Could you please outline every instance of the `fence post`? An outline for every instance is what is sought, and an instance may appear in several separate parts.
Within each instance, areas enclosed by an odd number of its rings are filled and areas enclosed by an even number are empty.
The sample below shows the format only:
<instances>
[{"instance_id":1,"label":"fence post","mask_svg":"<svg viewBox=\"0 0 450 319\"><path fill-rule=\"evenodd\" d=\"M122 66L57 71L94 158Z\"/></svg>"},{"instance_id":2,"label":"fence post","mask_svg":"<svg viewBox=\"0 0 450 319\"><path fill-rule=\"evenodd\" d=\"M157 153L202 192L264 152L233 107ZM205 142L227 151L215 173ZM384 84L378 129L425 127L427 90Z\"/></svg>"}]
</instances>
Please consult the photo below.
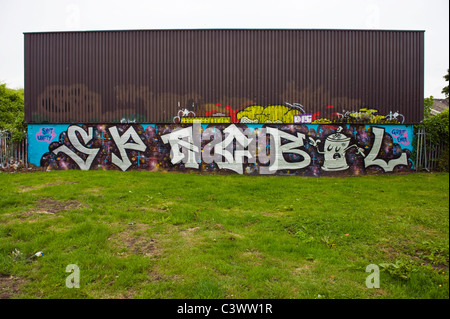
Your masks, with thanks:
<instances>
[{"instance_id":1,"label":"fence post","mask_svg":"<svg viewBox=\"0 0 450 319\"><path fill-rule=\"evenodd\" d=\"M439 144L433 145L431 139L427 139L427 135L424 128L420 128L417 133L416 166L416 172L423 169L429 172L433 170L438 169L438 160L440 157L444 148L444 143L440 142Z\"/></svg>"},{"instance_id":2,"label":"fence post","mask_svg":"<svg viewBox=\"0 0 450 319\"><path fill-rule=\"evenodd\" d=\"M423 128L420 128L417 133L417 141L416 160L416 171L418 171L422 164L421 161L421 154L422 148L421 146L422 142Z\"/></svg>"}]
</instances>

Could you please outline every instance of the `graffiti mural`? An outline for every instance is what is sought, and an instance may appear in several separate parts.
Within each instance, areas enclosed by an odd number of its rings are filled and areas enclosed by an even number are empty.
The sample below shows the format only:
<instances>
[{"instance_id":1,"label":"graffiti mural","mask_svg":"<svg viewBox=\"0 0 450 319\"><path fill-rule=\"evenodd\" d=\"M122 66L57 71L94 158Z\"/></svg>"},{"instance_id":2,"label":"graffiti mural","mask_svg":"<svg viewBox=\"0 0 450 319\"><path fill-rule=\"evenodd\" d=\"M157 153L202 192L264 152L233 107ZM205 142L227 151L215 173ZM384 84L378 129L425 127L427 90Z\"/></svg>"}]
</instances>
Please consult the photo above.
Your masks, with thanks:
<instances>
[{"instance_id":1,"label":"graffiti mural","mask_svg":"<svg viewBox=\"0 0 450 319\"><path fill-rule=\"evenodd\" d=\"M192 124L127 124L95 125L29 125L29 162L35 165L52 169L116 169L124 171L134 169L151 170L168 170L247 174L320 176L333 174L354 175L378 172L394 172L411 170L414 164L411 158L413 126L403 125L366 125L268 124L206 124L194 123Z\"/></svg>"},{"instance_id":2,"label":"graffiti mural","mask_svg":"<svg viewBox=\"0 0 450 319\"><path fill-rule=\"evenodd\" d=\"M44 141L48 143L49 143L54 139L56 135L54 132L54 128L52 127L41 127L39 132L36 135L36 139L39 141Z\"/></svg>"},{"instance_id":3,"label":"graffiti mural","mask_svg":"<svg viewBox=\"0 0 450 319\"><path fill-rule=\"evenodd\" d=\"M265 106L267 107L257 106L250 106L245 108L241 111L237 113L237 118L240 123L294 123L294 117L301 115L305 112L299 104L298 108L294 107L294 105L287 106L281 105Z\"/></svg>"},{"instance_id":4,"label":"graffiti mural","mask_svg":"<svg viewBox=\"0 0 450 319\"><path fill-rule=\"evenodd\" d=\"M358 153L364 157L365 157L363 149L358 147L355 143L349 146L350 141L350 137L347 136L341 133L343 127L338 127L335 133L327 136L325 143L323 147L323 151L320 151L318 146L321 141L320 139L316 140L310 138L312 146L316 147L319 154L323 154L324 158L324 162L321 168L326 171L338 171L347 169L349 167L345 156L346 152L353 147L357 148Z\"/></svg>"},{"instance_id":5,"label":"graffiti mural","mask_svg":"<svg viewBox=\"0 0 450 319\"><path fill-rule=\"evenodd\" d=\"M240 106L235 109L228 105L224 107L218 102L215 106L209 105L192 106L189 108L180 109L180 103L178 103L178 113L173 118L173 123L178 124L185 124L197 122L206 124L211 123L232 123L255 124L305 124L309 123L320 124L330 124L334 123L347 124L403 124L405 121L405 117L397 111L390 111L387 115L378 114L379 110L372 108L361 108L357 111L349 111L343 110L339 111L332 105L328 105L313 113L308 112L308 108L299 103L293 103L285 102L284 105L272 105L264 106L256 105Z\"/></svg>"}]
</instances>

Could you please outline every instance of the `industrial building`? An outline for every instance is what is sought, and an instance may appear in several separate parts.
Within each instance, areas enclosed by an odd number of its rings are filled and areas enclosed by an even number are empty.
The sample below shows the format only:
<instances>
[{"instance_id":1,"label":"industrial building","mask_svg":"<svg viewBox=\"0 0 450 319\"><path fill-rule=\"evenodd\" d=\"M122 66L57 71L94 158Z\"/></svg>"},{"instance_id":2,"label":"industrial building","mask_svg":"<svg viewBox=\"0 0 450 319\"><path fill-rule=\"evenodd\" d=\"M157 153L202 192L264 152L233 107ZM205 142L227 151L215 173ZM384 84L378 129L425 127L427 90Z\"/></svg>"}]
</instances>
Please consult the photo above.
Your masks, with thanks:
<instances>
[{"instance_id":1,"label":"industrial building","mask_svg":"<svg viewBox=\"0 0 450 319\"><path fill-rule=\"evenodd\" d=\"M407 171L413 167L412 153L413 125L423 120L424 58L424 31L367 30L216 29L212 30L145 30L25 33L25 120L28 125L29 163L54 169L101 169L187 170L247 174L288 174L292 175L363 174L371 172Z\"/></svg>"}]
</instances>

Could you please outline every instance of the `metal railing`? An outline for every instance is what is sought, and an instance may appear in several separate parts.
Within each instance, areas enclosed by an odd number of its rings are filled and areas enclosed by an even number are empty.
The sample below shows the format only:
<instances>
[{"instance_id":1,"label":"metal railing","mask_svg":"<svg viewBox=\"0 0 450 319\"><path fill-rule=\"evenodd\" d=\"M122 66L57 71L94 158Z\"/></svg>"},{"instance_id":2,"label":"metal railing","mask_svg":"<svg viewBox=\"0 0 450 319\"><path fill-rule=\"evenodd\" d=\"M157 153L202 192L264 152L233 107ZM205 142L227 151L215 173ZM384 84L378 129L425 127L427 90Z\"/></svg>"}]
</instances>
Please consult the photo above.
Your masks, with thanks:
<instances>
[{"instance_id":1,"label":"metal railing","mask_svg":"<svg viewBox=\"0 0 450 319\"><path fill-rule=\"evenodd\" d=\"M8 132L0 132L0 168L11 168L9 167L17 168L21 166L24 167L28 167L28 163L27 140L25 139L20 142L14 142Z\"/></svg>"},{"instance_id":2,"label":"metal railing","mask_svg":"<svg viewBox=\"0 0 450 319\"><path fill-rule=\"evenodd\" d=\"M439 169L438 164L438 160L445 149L445 144L442 142L438 144L433 144L429 138L428 139L424 128L420 128L416 134L417 138L416 153L416 158L415 167L416 171L421 170L431 171Z\"/></svg>"}]
</instances>

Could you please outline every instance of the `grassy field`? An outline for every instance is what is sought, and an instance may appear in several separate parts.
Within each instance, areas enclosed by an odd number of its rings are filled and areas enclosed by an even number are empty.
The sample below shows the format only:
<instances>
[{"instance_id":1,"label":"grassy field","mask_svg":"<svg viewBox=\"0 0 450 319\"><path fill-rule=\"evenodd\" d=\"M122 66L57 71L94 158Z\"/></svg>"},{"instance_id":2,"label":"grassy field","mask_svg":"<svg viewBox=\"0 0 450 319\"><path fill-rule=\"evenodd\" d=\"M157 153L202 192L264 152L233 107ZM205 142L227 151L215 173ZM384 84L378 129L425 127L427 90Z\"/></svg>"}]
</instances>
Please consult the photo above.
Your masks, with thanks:
<instances>
[{"instance_id":1,"label":"grassy field","mask_svg":"<svg viewBox=\"0 0 450 319\"><path fill-rule=\"evenodd\" d=\"M449 298L449 177L448 173L369 176L345 178L259 177L233 175L225 176L169 173L102 171L53 171L13 174L0 173L0 298L295 298ZM372 263L380 268L379 288L366 288L367 268ZM66 278L73 275L65 269L70 263L79 266L80 288L66 288ZM43 256L34 256L41 251Z\"/></svg>"}]
</instances>

